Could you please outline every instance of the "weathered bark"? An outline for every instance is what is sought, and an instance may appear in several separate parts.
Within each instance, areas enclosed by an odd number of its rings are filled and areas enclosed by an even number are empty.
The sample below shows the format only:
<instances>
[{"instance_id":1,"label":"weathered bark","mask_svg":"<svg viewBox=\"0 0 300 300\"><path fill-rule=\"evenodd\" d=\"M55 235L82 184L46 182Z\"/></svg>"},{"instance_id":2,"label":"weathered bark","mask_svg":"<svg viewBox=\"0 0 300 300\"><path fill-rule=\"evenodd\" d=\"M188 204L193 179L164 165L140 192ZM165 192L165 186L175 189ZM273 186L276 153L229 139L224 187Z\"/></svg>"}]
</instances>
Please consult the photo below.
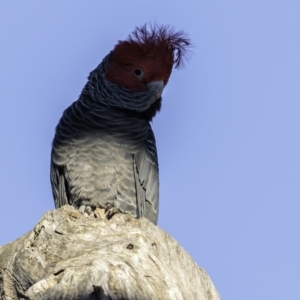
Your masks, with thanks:
<instances>
[{"instance_id":1,"label":"weathered bark","mask_svg":"<svg viewBox=\"0 0 300 300\"><path fill-rule=\"evenodd\" d=\"M33 230L15 241L0 248L0 299L6 300L11 299L87 299L152 300L161 299L212 300L219 299L219 295L209 277L203 269L198 267L187 252L183 250L177 242L165 232L144 218L138 220L123 214L117 214L110 220L103 219L103 210L96 209L97 216L83 216L80 212L69 206L65 206L59 209L47 212Z\"/></svg>"}]
</instances>

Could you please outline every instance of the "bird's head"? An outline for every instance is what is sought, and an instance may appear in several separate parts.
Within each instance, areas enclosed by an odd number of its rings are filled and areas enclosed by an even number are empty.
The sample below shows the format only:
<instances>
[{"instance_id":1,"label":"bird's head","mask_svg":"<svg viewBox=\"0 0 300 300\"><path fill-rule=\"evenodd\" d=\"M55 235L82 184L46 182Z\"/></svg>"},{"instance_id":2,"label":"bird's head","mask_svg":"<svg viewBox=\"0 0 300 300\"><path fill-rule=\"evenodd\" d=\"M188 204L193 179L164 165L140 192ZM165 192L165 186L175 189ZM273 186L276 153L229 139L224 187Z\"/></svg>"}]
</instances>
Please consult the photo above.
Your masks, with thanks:
<instances>
[{"instance_id":1,"label":"bird's head","mask_svg":"<svg viewBox=\"0 0 300 300\"><path fill-rule=\"evenodd\" d=\"M167 83L171 74L173 66L177 68L183 65L186 58L189 53L188 48L190 41L185 32L181 31L175 32L171 26L167 26L149 25L145 24L144 26L136 28L125 41L121 41L114 47L105 76L105 79L119 86L127 89L133 92L142 92L156 88L158 99L164 87Z\"/></svg>"},{"instance_id":2,"label":"bird's head","mask_svg":"<svg viewBox=\"0 0 300 300\"><path fill-rule=\"evenodd\" d=\"M89 95L91 99L107 106L137 113L142 117L150 121L160 109L161 105L161 94L170 77L173 67L178 68L183 66L190 52L188 48L191 42L184 31L176 31L170 26L146 25L136 28L129 36L126 40L120 41L95 70L90 73L88 82L84 88L81 96Z\"/></svg>"}]
</instances>

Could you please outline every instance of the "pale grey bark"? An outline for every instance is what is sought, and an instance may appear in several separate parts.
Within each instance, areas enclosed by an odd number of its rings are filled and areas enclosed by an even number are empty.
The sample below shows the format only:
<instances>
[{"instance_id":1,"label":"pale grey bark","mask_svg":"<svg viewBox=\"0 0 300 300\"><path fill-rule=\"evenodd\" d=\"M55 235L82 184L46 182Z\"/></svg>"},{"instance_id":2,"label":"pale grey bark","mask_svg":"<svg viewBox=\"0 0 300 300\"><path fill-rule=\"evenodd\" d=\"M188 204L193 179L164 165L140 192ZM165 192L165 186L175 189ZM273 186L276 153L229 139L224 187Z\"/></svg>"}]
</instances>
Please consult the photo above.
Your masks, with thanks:
<instances>
[{"instance_id":1,"label":"pale grey bark","mask_svg":"<svg viewBox=\"0 0 300 300\"><path fill-rule=\"evenodd\" d=\"M6 300L25 299L54 299L151 300L219 300L219 296L211 280L205 271L197 265L186 251L170 236L145 218L135 219L128 215L117 214L110 220L105 220L102 210L97 209L95 215L83 216L80 212L69 206L65 206L56 210L47 212L33 230L15 241L0 248L0 299Z\"/></svg>"}]
</instances>

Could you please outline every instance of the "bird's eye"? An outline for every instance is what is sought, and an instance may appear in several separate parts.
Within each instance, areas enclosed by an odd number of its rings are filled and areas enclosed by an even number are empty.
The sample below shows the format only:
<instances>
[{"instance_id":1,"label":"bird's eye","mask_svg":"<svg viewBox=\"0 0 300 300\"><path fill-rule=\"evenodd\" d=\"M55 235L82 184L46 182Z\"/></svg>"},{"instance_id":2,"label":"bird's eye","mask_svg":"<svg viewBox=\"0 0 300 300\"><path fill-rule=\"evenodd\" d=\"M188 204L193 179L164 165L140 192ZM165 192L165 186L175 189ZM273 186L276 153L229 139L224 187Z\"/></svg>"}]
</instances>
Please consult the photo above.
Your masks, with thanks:
<instances>
[{"instance_id":1,"label":"bird's eye","mask_svg":"<svg viewBox=\"0 0 300 300\"><path fill-rule=\"evenodd\" d=\"M138 79L138 80L143 81L144 76L144 72L140 69L136 69L135 68L134 73Z\"/></svg>"},{"instance_id":2,"label":"bird's eye","mask_svg":"<svg viewBox=\"0 0 300 300\"><path fill-rule=\"evenodd\" d=\"M142 70L141 69L137 69L133 72L138 76L140 76L142 74Z\"/></svg>"}]
</instances>

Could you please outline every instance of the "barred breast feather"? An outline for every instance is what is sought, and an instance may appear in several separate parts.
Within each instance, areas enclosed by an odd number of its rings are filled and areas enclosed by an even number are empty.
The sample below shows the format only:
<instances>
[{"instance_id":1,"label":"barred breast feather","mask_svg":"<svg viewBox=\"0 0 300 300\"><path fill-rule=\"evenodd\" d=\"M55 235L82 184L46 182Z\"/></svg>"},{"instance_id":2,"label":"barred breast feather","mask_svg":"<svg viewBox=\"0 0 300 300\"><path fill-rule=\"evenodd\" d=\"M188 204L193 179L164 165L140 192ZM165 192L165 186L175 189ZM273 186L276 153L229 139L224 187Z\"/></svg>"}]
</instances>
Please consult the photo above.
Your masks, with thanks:
<instances>
[{"instance_id":1,"label":"barred breast feather","mask_svg":"<svg viewBox=\"0 0 300 300\"><path fill-rule=\"evenodd\" d=\"M85 205L104 208L109 204L113 205L121 212L128 213L137 218L138 188L144 191L144 215L153 222L157 223L158 205L158 168L157 155L154 135L148 120L144 116L132 111L125 107L121 109L113 104L108 105L107 102L114 103L114 95L119 95L118 103L127 101L139 103L134 98L140 99L142 95L150 102L155 102L150 92L133 94L122 90L123 98L120 97L120 91L111 91L118 88L110 83L108 87L99 78L104 71L105 64L109 57L107 57L102 64L91 74L89 82L83 91L79 99L66 109L56 129L51 158L51 180L56 207L68 204L78 207ZM97 85L93 86L95 80ZM139 175L136 179L135 173ZM103 101L98 101L104 97Z\"/></svg>"}]
</instances>

